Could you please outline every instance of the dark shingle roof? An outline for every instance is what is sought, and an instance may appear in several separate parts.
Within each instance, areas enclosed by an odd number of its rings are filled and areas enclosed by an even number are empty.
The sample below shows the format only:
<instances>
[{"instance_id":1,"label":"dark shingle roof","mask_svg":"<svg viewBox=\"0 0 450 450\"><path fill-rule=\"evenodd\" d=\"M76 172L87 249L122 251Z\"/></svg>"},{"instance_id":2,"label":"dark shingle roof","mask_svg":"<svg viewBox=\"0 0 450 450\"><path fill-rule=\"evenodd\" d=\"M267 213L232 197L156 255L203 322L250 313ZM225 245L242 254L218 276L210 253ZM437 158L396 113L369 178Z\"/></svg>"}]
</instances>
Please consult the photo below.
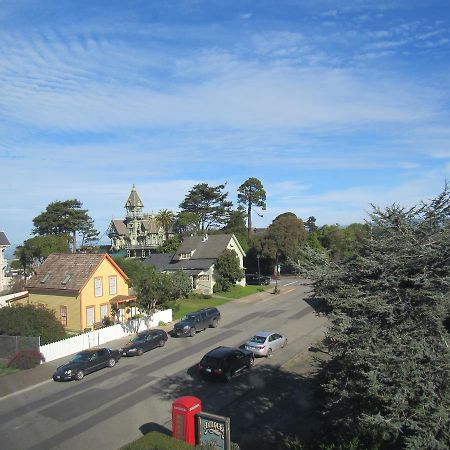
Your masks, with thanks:
<instances>
[{"instance_id":1,"label":"dark shingle roof","mask_svg":"<svg viewBox=\"0 0 450 450\"><path fill-rule=\"evenodd\" d=\"M205 236L193 236L185 237L181 245L178 249L174 257L175 261L180 259L180 254L193 253L190 259L217 259L227 247L233 235L231 234L219 234L217 235L210 235L205 238Z\"/></svg>"},{"instance_id":2,"label":"dark shingle roof","mask_svg":"<svg viewBox=\"0 0 450 450\"><path fill-rule=\"evenodd\" d=\"M121 235L128 236L128 233L129 234L125 223L124 220L117 219L113 219L112 222L113 225L118 235Z\"/></svg>"},{"instance_id":3,"label":"dark shingle roof","mask_svg":"<svg viewBox=\"0 0 450 450\"><path fill-rule=\"evenodd\" d=\"M160 270L164 270L169 264L174 254L170 253L154 253L156 254L152 254L144 260L144 264L153 266L157 269Z\"/></svg>"},{"instance_id":4,"label":"dark shingle roof","mask_svg":"<svg viewBox=\"0 0 450 450\"><path fill-rule=\"evenodd\" d=\"M3 231L0 231L0 245L5 246L9 246L11 245L8 239Z\"/></svg>"},{"instance_id":5,"label":"dark shingle roof","mask_svg":"<svg viewBox=\"0 0 450 450\"><path fill-rule=\"evenodd\" d=\"M127 201L125 205L125 207L142 207L144 206L136 190L134 184L133 186Z\"/></svg>"},{"instance_id":6,"label":"dark shingle roof","mask_svg":"<svg viewBox=\"0 0 450 450\"><path fill-rule=\"evenodd\" d=\"M37 270L35 275L27 281L26 288L30 290L37 289L54 289L71 291L72 290L80 290L86 283L103 259L110 257L104 254L59 254L55 253L50 255Z\"/></svg>"}]
</instances>

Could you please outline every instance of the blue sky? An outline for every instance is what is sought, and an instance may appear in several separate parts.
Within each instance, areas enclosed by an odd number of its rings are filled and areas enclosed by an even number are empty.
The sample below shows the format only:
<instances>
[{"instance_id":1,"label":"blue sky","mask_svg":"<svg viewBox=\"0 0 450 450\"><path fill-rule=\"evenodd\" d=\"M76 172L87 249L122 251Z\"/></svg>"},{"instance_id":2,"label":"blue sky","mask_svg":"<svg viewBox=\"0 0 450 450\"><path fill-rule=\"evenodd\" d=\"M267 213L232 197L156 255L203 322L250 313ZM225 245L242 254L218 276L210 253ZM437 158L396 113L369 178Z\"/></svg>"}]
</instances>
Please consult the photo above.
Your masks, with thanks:
<instances>
[{"instance_id":1,"label":"blue sky","mask_svg":"<svg viewBox=\"0 0 450 450\"><path fill-rule=\"evenodd\" d=\"M262 218L255 217L255 226L267 226L279 214L290 210L304 219L315 215L319 224L363 222L372 203L381 206L394 203L410 206L440 193L450 170L450 5L447 0L349 1L304 0L290 1L93 1L0 1L0 167L1 175L0 230L4 230L12 243L17 244L30 236L33 218L51 201L78 198L104 233L111 219L124 216L123 206L134 182L148 212L167 208L175 211L189 189L196 183L226 184L234 203L237 187L251 175L260 179L267 190L267 210Z\"/></svg>"}]
</instances>

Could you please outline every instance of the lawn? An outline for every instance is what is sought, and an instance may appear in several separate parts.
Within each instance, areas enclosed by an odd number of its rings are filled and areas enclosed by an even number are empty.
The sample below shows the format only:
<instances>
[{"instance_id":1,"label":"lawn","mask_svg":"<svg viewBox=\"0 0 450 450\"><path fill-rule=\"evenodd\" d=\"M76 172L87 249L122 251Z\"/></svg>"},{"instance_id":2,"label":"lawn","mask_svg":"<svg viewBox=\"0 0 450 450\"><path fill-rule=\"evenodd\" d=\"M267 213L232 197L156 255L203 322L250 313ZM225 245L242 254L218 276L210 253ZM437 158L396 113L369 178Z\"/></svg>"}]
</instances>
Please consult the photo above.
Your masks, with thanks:
<instances>
[{"instance_id":1,"label":"lawn","mask_svg":"<svg viewBox=\"0 0 450 450\"><path fill-rule=\"evenodd\" d=\"M212 298L205 299L194 296L181 301L180 310L173 312L173 320L178 320L189 312L196 311L203 308L212 306L216 307L225 303L259 292L267 290L267 287L255 286L233 286L231 290L227 292L214 293Z\"/></svg>"},{"instance_id":2,"label":"lawn","mask_svg":"<svg viewBox=\"0 0 450 450\"><path fill-rule=\"evenodd\" d=\"M6 375L19 371L19 369L9 368L3 363L0 363L0 377Z\"/></svg>"}]
</instances>

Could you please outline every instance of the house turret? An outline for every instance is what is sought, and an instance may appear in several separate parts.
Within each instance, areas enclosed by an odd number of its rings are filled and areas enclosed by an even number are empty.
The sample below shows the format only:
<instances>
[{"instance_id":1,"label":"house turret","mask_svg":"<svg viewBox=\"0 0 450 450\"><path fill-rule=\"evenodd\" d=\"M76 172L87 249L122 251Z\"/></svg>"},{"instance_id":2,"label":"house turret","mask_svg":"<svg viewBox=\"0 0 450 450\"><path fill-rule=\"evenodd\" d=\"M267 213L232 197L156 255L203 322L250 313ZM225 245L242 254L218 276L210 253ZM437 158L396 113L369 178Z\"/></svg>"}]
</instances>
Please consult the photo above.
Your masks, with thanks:
<instances>
[{"instance_id":1,"label":"house turret","mask_svg":"<svg viewBox=\"0 0 450 450\"><path fill-rule=\"evenodd\" d=\"M125 208L127 212L126 215L127 218L132 218L141 219L144 217L143 208L144 206L137 192L134 183L132 189L128 198L125 204Z\"/></svg>"}]
</instances>

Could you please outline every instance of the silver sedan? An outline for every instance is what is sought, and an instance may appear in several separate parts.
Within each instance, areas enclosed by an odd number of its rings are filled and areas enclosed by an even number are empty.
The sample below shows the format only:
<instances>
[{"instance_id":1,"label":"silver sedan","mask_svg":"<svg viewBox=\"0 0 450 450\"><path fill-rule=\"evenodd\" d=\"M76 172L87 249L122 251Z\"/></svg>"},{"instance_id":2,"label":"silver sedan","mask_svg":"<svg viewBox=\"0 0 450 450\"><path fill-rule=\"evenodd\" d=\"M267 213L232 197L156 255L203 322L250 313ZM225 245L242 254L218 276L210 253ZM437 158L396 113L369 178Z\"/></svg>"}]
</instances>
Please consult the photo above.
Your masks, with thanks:
<instances>
[{"instance_id":1,"label":"silver sedan","mask_svg":"<svg viewBox=\"0 0 450 450\"><path fill-rule=\"evenodd\" d=\"M271 357L273 352L287 345L287 337L277 332L272 332L262 331L257 333L245 343L245 349L251 351L257 356L265 356L269 358Z\"/></svg>"}]
</instances>

